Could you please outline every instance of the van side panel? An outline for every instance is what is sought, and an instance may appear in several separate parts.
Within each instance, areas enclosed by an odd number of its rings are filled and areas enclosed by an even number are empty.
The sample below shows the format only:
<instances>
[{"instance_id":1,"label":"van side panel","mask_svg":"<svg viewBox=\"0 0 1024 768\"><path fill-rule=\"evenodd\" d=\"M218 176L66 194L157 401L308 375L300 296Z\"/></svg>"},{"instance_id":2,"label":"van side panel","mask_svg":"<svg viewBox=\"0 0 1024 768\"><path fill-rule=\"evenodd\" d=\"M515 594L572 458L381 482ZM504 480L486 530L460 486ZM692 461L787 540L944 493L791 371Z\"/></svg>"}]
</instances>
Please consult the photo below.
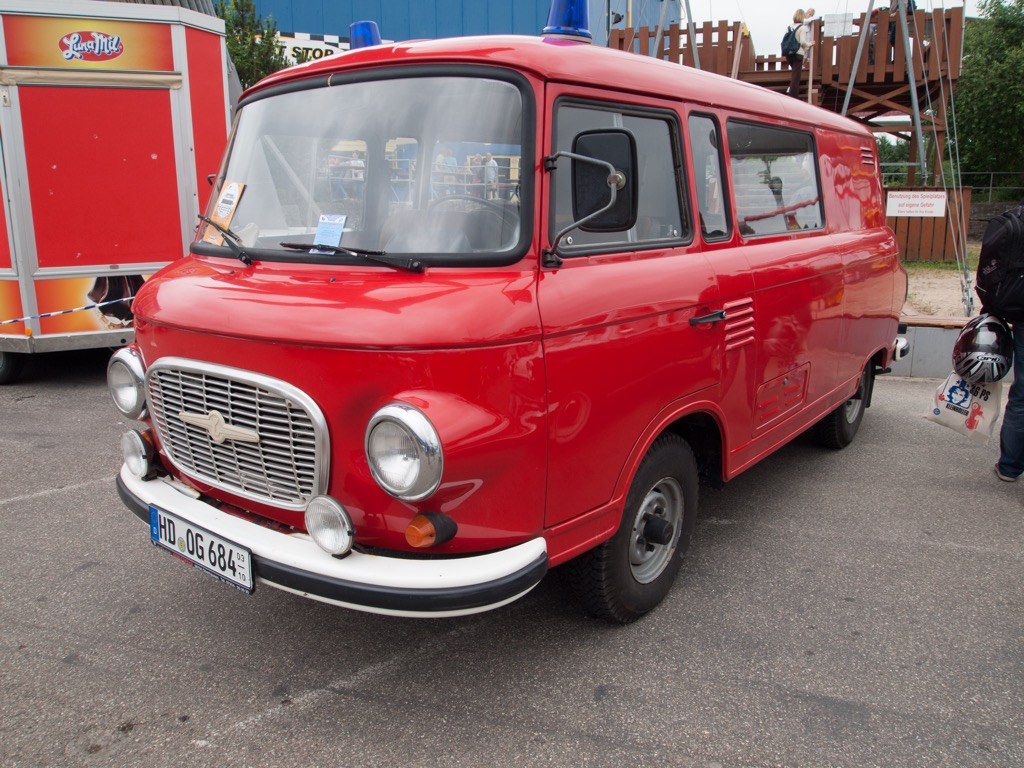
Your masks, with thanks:
<instances>
[{"instance_id":1,"label":"van side panel","mask_svg":"<svg viewBox=\"0 0 1024 768\"><path fill-rule=\"evenodd\" d=\"M843 332L843 264L829 236L820 233L804 235L780 242L759 244L749 243L746 247L755 285L754 306L757 322L757 349L755 412L751 432L755 435L774 423L781 409L788 412L825 395L833 389L838 362L838 341ZM798 371L803 371L804 391L788 396L785 402L779 402L773 393L776 383Z\"/></svg>"},{"instance_id":2,"label":"van side panel","mask_svg":"<svg viewBox=\"0 0 1024 768\"><path fill-rule=\"evenodd\" d=\"M652 250L634 261L607 256L567 260L560 270L541 274L539 289L549 400L549 463L546 523L549 527L609 501L627 459L637 440L665 404L716 385L721 375L721 359L706 352L715 348L721 324L690 326L690 319L717 308L717 284L705 258L695 250L671 255Z\"/></svg>"},{"instance_id":3,"label":"van side panel","mask_svg":"<svg viewBox=\"0 0 1024 768\"><path fill-rule=\"evenodd\" d=\"M749 238L739 246L749 267L754 290L733 292L717 263L724 306L737 307L748 301L754 315L755 360L751 374L748 418L741 422L741 398L723 386L723 411L729 417L726 422L724 477L730 478L818 420L854 394L860 373L876 351L896 336L900 301L889 300L901 290L896 284L901 273L892 234L886 227L874 149L870 139L820 129L814 131L825 219L824 230L798 231L781 237ZM713 265L732 249L719 249L707 253ZM744 191L730 188L731 198Z\"/></svg>"},{"instance_id":4,"label":"van side panel","mask_svg":"<svg viewBox=\"0 0 1024 768\"><path fill-rule=\"evenodd\" d=\"M870 137L861 137L819 130L817 139L821 156L823 195L828 215L827 224L833 235L836 252L842 261L844 276L844 333L838 341L838 376L841 381L855 380L868 360L885 343L895 338L906 287L906 275L900 263L894 236L885 224L884 197L878 172L876 147Z\"/></svg>"}]
</instances>

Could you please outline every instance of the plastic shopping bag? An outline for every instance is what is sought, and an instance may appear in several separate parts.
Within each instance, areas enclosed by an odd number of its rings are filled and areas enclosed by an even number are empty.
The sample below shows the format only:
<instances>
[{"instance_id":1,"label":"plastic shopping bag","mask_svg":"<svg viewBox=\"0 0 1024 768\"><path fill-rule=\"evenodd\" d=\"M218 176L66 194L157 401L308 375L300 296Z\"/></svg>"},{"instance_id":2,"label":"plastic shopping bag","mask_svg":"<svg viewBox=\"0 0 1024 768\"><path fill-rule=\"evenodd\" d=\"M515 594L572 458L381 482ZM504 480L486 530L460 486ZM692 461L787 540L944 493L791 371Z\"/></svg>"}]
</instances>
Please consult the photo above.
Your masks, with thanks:
<instances>
[{"instance_id":1,"label":"plastic shopping bag","mask_svg":"<svg viewBox=\"0 0 1024 768\"><path fill-rule=\"evenodd\" d=\"M974 384L953 371L935 392L927 418L981 442L987 441L994 435L998 435L1002 414L1002 381L992 383Z\"/></svg>"}]
</instances>

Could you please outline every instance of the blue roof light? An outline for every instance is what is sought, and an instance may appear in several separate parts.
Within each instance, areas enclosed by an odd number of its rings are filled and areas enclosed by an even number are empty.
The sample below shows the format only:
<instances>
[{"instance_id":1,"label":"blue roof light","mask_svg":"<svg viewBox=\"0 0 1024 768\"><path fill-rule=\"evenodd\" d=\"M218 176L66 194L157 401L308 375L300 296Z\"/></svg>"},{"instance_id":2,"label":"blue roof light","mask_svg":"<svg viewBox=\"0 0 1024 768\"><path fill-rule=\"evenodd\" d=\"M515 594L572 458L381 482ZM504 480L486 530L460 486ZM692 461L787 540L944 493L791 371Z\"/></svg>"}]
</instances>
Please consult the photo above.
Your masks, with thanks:
<instances>
[{"instance_id":1,"label":"blue roof light","mask_svg":"<svg viewBox=\"0 0 1024 768\"><path fill-rule=\"evenodd\" d=\"M592 36L589 29L589 13L588 0L553 0L549 14L548 24L543 30L543 36L548 37L558 37L576 40L583 42L592 42Z\"/></svg>"},{"instance_id":2,"label":"blue roof light","mask_svg":"<svg viewBox=\"0 0 1024 768\"><path fill-rule=\"evenodd\" d=\"M349 49L352 50L359 48L381 44L381 38L377 24L373 21L358 21L350 24L350 38Z\"/></svg>"}]
</instances>

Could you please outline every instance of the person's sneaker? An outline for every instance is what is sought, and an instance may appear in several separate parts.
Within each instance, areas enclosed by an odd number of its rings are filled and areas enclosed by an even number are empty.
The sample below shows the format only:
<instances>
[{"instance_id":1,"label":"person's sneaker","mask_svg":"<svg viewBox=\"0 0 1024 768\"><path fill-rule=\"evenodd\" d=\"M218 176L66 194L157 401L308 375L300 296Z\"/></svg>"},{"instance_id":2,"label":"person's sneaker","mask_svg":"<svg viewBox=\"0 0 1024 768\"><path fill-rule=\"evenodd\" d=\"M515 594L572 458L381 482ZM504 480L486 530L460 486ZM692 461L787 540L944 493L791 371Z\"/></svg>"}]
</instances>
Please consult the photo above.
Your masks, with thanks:
<instances>
[{"instance_id":1,"label":"person's sneaker","mask_svg":"<svg viewBox=\"0 0 1024 768\"><path fill-rule=\"evenodd\" d=\"M1001 480L1007 482L1016 482L1018 478L1016 477L1011 477L1004 474L999 470L998 463L994 467L994 471L997 477Z\"/></svg>"}]
</instances>

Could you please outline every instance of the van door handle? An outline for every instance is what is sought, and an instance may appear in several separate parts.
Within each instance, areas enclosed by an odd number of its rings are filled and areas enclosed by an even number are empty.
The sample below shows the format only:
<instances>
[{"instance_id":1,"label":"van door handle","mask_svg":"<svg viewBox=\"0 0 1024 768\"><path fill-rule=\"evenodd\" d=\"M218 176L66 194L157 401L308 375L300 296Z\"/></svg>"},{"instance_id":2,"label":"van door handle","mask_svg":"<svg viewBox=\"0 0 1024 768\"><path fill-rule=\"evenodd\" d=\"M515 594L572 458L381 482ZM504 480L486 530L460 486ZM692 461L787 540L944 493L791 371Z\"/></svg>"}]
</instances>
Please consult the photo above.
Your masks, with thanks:
<instances>
[{"instance_id":1,"label":"van door handle","mask_svg":"<svg viewBox=\"0 0 1024 768\"><path fill-rule=\"evenodd\" d=\"M704 316L690 318L689 322L690 326L695 326L703 324L715 323L725 320L727 315L726 310L718 310Z\"/></svg>"}]
</instances>

